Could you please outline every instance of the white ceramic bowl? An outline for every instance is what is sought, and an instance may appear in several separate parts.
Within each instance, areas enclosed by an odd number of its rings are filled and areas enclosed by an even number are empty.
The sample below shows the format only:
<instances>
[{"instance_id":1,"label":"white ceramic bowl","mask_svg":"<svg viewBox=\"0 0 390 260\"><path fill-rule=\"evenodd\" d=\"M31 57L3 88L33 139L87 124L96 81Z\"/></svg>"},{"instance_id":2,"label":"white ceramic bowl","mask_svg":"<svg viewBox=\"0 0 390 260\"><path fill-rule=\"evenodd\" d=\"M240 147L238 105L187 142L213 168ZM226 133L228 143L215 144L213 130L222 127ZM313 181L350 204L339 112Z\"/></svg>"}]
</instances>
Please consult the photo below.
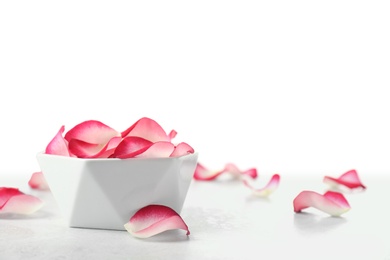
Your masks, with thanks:
<instances>
[{"instance_id":1,"label":"white ceramic bowl","mask_svg":"<svg viewBox=\"0 0 390 260\"><path fill-rule=\"evenodd\" d=\"M55 199L64 217L70 227L93 228L106 229L125 230L123 225L128 222L131 216L142 207L152 204L160 204L170 207L180 214L197 164L198 154L196 153L174 158L142 158L120 159L85 159L38 153L37 159L41 169Z\"/></svg>"}]
</instances>

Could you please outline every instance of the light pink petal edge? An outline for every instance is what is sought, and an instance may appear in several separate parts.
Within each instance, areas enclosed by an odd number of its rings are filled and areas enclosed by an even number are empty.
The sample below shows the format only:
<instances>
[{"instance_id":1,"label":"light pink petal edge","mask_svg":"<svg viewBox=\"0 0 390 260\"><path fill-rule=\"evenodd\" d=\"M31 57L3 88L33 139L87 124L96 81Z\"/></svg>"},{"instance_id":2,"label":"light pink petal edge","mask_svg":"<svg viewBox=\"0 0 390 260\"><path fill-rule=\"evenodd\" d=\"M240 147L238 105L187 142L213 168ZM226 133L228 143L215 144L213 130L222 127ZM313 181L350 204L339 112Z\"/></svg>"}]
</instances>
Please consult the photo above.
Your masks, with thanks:
<instances>
[{"instance_id":1,"label":"light pink petal edge","mask_svg":"<svg viewBox=\"0 0 390 260\"><path fill-rule=\"evenodd\" d=\"M253 180L250 178L243 178L243 182L245 186L251 189L254 195L261 197L267 197L271 194L278 188L280 181L280 175L278 174L274 174L271 178L270 180L265 187L261 188L256 188L253 183Z\"/></svg>"},{"instance_id":2,"label":"light pink petal edge","mask_svg":"<svg viewBox=\"0 0 390 260\"><path fill-rule=\"evenodd\" d=\"M31 176L28 182L28 184L32 189L43 190L50 190L48 183L46 181L42 172L34 172Z\"/></svg>"},{"instance_id":3,"label":"light pink petal edge","mask_svg":"<svg viewBox=\"0 0 390 260\"><path fill-rule=\"evenodd\" d=\"M156 142L154 143L147 149L143 152L135 156L137 158L165 158L169 157L172 153L174 151L175 147L171 142L161 141L160 142Z\"/></svg>"},{"instance_id":4,"label":"light pink petal edge","mask_svg":"<svg viewBox=\"0 0 390 260\"><path fill-rule=\"evenodd\" d=\"M62 135L63 135L65 128L64 126L61 126L60 130L57 133L54 138L50 141L45 150L45 153L48 154L59 155L66 156L70 156L70 154L68 148L68 143L64 138Z\"/></svg>"},{"instance_id":5,"label":"light pink petal edge","mask_svg":"<svg viewBox=\"0 0 390 260\"><path fill-rule=\"evenodd\" d=\"M345 213L350 210L350 206L348 202L342 194L338 192L329 191L322 195L316 192L312 191L303 191L297 195L297 196L293 201L293 206L296 213L300 212L304 209L311 207L315 208L328 214L332 216L339 216Z\"/></svg>"},{"instance_id":6,"label":"light pink petal edge","mask_svg":"<svg viewBox=\"0 0 390 260\"><path fill-rule=\"evenodd\" d=\"M140 238L147 238L158 234L168 230L181 229L186 231L186 235L190 234L188 227L182 218L172 209L166 206L160 205L149 205L137 211L124 226L127 231L134 236Z\"/></svg>"},{"instance_id":7,"label":"light pink petal edge","mask_svg":"<svg viewBox=\"0 0 390 260\"><path fill-rule=\"evenodd\" d=\"M121 134L123 138L129 136L135 136L143 138L152 142L163 141L170 141L171 138L166 133L162 127L154 120L150 118L146 117L144 117L140 119L127 129L121 133ZM174 135L174 133L171 134Z\"/></svg>"},{"instance_id":8,"label":"light pink petal edge","mask_svg":"<svg viewBox=\"0 0 390 260\"><path fill-rule=\"evenodd\" d=\"M366 186L362 184L361 180L360 179L356 170L352 169L352 170L346 172L339 177L337 178L332 177L328 176L325 176L323 180L325 184L326 183L331 186L336 186L341 185L346 187L350 189L354 189L359 188L366 189Z\"/></svg>"},{"instance_id":9,"label":"light pink petal edge","mask_svg":"<svg viewBox=\"0 0 390 260\"><path fill-rule=\"evenodd\" d=\"M174 150L170 155L170 157L178 157L193 153L194 153L194 149L188 144L184 142L181 142L175 146Z\"/></svg>"}]
</instances>

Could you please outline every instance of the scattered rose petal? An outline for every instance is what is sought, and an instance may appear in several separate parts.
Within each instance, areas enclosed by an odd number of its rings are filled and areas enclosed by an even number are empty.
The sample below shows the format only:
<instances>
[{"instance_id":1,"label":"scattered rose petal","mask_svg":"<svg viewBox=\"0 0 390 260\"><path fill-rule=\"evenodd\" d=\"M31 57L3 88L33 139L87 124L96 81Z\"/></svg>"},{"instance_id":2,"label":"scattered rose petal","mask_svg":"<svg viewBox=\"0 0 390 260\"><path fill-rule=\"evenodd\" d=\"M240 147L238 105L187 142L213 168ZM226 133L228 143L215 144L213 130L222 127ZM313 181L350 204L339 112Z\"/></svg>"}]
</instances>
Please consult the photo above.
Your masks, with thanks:
<instances>
[{"instance_id":1,"label":"scattered rose petal","mask_svg":"<svg viewBox=\"0 0 390 260\"><path fill-rule=\"evenodd\" d=\"M257 178L257 169L255 168L251 168L247 170L243 171L239 169L236 165L231 163L227 163L225 166L224 171L232 174L236 177L239 178L242 176L248 176L252 178Z\"/></svg>"},{"instance_id":2,"label":"scattered rose petal","mask_svg":"<svg viewBox=\"0 0 390 260\"><path fill-rule=\"evenodd\" d=\"M359 188L366 189L366 186L362 184L356 170L352 169L352 170L346 172L339 177L338 178L334 178L329 176L325 176L323 180L323 181L331 186L336 187L340 185L344 186L350 189L354 189Z\"/></svg>"},{"instance_id":3,"label":"scattered rose petal","mask_svg":"<svg viewBox=\"0 0 390 260\"><path fill-rule=\"evenodd\" d=\"M224 173L229 173L235 177L238 178L245 176L252 178L256 178L257 176L257 169L255 168L251 168L242 172L236 165L231 163L227 163L223 169L218 171L212 171L208 169L203 165L199 163L198 162L196 169L195 168L194 178L195 180L210 181L215 179L219 176Z\"/></svg>"},{"instance_id":4,"label":"scattered rose petal","mask_svg":"<svg viewBox=\"0 0 390 260\"><path fill-rule=\"evenodd\" d=\"M170 155L170 157L177 157L186 155L192 153L194 153L194 149L191 146L184 142L181 142L175 146L174 150Z\"/></svg>"},{"instance_id":5,"label":"scattered rose petal","mask_svg":"<svg viewBox=\"0 0 390 260\"><path fill-rule=\"evenodd\" d=\"M31 214L39 210L43 206L43 202L38 198L34 196L25 194L16 188L4 187L0 187L0 214L6 213L19 214Z\"/></svg>"},{"instance_id":6,"label":"scattered rose petal","mask_svg":"<svg viewBox=\"0 0 390 260\"><path fill-rule=\"evenodd\" d=\"M63 135L65 128L64 126L61 126L60 130L57 133L54 138L50 141L45 150L45 153L48 154L59 155L66 156L70 156L70 154L68 150L68 142L64 139L62 135Z\"/></svg>"},{"instance_id":7,"label":"scattered rose petal","mask_svg":"<svg viewBox=\"0 0 390 260\"><path fill-rule=\"evenodd\" d=\"M278 174L274 174L266 186L262 188L255 188L254 184L254 180L251 178L243 178L244 185L252 190L253 194L260 197L267 197L271 194L278 188L280 180L280 175Z\"/></svg>"},{"instance_id":8,"label":"scattered rose petal","mask_svg":"<svg viewBox=\"0 0 390 260\"><path fill-rule=\"evenodd\" d=\"M163 141L170 141L171 138L169 137L163 129L157 122L152 119L145 117L143 117L127 129L121 133L122 137L133 136L139 137L143 138L152 142ZM176 135L173 132L172 135Z\"/></svg>"},{"instance_id":9,"label":"scattered rose petal","mask_svg":"<svg viewBox=\"0 0 390 260\"><path fill-rule=\"evenodd\" d=\"M307 208L312 207L324 212L332 216L339 216L350 210L350 205L346 199L341 193L337 192L329 191L322 195L313 191L303 191L293 200L294 211L298 213Z\"/></svg>"},{"instance_id":10,"label":"scattered rose petal","mask_svg":"<svg viewBox=\"0 0 390 260\"><path fill-rule=\"evenodd\" d=\"M28 180L28 184L32 189L43 190L50 190L50 189L42 172L34 172L31 176L29 182Z\"/></svg>"},{"instance_id":11,"label":"scattered rose petal","mask_svg":"<svg viewBox=\"0 0 390 260\"><path fill-rule=\"evenodd\" d=\"M158 234L168 230L181 229L186 231L186 235L190 234L188 227L179 214L178 214L172 209L166 206L160 205L149 205L137 211L124 226L127 231L134 236L140 238L147 238Z\"/></svg>"}]
</instances>

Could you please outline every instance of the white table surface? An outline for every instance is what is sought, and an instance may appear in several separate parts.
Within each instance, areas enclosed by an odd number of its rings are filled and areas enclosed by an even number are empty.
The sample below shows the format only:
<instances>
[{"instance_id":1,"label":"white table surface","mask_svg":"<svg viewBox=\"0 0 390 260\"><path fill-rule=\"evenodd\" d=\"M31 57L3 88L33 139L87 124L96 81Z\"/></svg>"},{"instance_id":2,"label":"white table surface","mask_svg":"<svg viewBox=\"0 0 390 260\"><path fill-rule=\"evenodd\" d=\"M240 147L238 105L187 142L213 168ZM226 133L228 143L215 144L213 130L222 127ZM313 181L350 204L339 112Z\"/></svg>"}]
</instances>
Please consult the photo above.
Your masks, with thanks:
<instances>
[{"instance_id":1,"label":"white table surface","mask_svg":"<svg viewBox=\"0 0 390 260\"><path fill-rule=\"evenodd\" d=\"M168 231L148 239L137 239L125 231L119 231L73 228L67 227L50 192L31 190L27 185L28 177L3 175L0 178L0 186L8 186L19 187L22 191L40 197L46 203L42 209L31 216L14 218L0 215L0 259L169 259L377 259L390 260L390 213L389 206L390 190L389 179L382 176L360 176L367 188L364 192L344 194L353 208L339 218L331 217L311 207L300 214L293 213L292 201L301 190L325 191L327 187L322 181L322 177L317 175L309 176L281 176L281 182L278 190L267 199L263 199L252 196L250 191L237 181L222 180L211 182L192 182L181 215L192 233L187 237L183 230ZM260 175L259 182L265 183L270 176Z\"/></svg>"}]
</instances>

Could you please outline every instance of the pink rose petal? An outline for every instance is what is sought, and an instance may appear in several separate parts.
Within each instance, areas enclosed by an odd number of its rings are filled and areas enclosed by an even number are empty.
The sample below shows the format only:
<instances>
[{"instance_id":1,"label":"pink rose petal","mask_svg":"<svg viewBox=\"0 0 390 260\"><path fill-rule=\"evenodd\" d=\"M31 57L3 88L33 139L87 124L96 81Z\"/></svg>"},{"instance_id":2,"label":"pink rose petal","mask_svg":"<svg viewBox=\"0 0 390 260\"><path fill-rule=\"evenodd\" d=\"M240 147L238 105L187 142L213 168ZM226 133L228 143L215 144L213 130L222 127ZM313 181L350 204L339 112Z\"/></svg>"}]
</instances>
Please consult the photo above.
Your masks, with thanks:
<instances>
[{"instance_id":1,"label":"pink rose petal","mask_svg":"<svg viewBox=\"0 0 390 260\"><path fill-rule=\"evenodd\" d=\"M171 131L168 135L170 139L171 140L175 138L177 134L178 133L174 130L171 130Z\"/></svg>"},{"instance_id":2,"label":"pink rose petal","mask_svg":"<svg viewBox=\"0 0 390 260\"><path fill-rule=\"evenodd\" d=\"M359 188L366 189L366 186L362 184L356 170L352 169L352 170L346 172L339 177L338 178L334 178L329 176L325 176L323 180L323 181L331 186L336 186L341 185L346 187L350 189L354 189Z\"/></svg>"},{"instance_id":3,"label":"pink rose petal","mask_svg":"<svg viewBox=\"0 0 390 260\"><path fill-rule=\"evenodd\" d=\"M186 235L190 234L188 227L181 217L172 209L166 206L160 205L149 205L137 211L124 226L127 231L134 236L140 238L147 238L158 234L168 230L181 229L186 231Z\"/></svg>"},{"instance_id":4,"label":"pink rose petal","mask_svg":"<svg viewBox=\"0 0 390 260\"><path fill-rule=\"evenodd\" d=\"M79 140L88 143L93 144L106 145L112 138L116 136L120 136L119 132L112 128L99 121L93 120L89 120L81 123L75 126L71 129L65 134L65 139L69 142L73 139Z\"/></svg>"},{"instance_id":5,"label":"pink rose petal","mask_svg":"<svg viewBox=\"0 0 390 260\"><path fill-rule=\"evenodd\" d=\"M224 172L224 170L216 171L212 171L206 168L203 164L199 163L198 162L193 176L195 180L206 181L210 181L215 179Z\"/></svg>"},{"instance_id":6,"label":"pink rose petal","mask_svg":"<svg viewBox=\"0 0 390 260\"><path fill-rule=\"evenodd\" d=\"M192 153L194 153L194 149L188 144L184 142L181 142L175 146L174 150L170 155L170 157L177 157L186 155Z\"/></svg>"},{"instance_id":7,"label":"pink rose petal","mask_svg":"<svg viewBox=\"0 0 390 260\"><path fill-rule=\"evenodd\" d=\"M60 129L57 133L54 138L50 141L45 150L45 153L48 154L59 155L66 156L70 156L70 154L68 148L68 142L63 138L62 134L64 133L65 127L63 126L62 125Z\"/></svg>"},{"instance_id":8,"label":"pink rose petal","mask_svg":"<svg viewBox=\"0 0 390 260\"><path fill-rule=\"evenodd\" d=\"M169 157L172 153L174 151L175 147L171 142L161 141L159 142L153 143L152 145L143 152L139 154L138 154L134 157L141 158L164 158Z\"/></svg>"},{"instance_id":9,"label":"pink rose petal","mask_svg":"<svg viewBox=\"0 0 390 260\"><path fill-rule=\"evenodd\" d=\"M262 197L267 197L271 194L278 188L280 180L280 175L275 173L265 187L261 188L256 188L253 183L254 182L252 178L243 178L243 182L245 186L251 189L254 195Z\"/></svg>"},{"instance_id":10,"label":"pink rose petal","mask_svg":"<svg viewBox=\"0 0 390 260\"><path fill-rule=\"evenodd\" d=\"M238 168L235 164L231 163L227 163L225 166L225 167L224 171L232 174L236 177L239 178L243 176L248 176L254 179L255 177L256 179L258 175L257 173L257 169L255 168L251 168L247 170L243 171Z\"/></svg>"},{"instance_id":11,"label":"pink rose petal","mask_svg":"<svg viewBox=\"0 0 390 260\"><path fill-rule=\"evenodd\" d=\"M122 140L122 138L120 137L114 137L110 139L108 143L102 144L93 144L89 143L79 140L75 139L71 139L69 142L69 151L74 155L80 158L107 158L113 153L117 146Z\"/></svg>"},{"instance_id":12,"label":"pink rose petal","mask_svg":"<svg viewBox=\"0 0 390 260\"><path fill-rule=\"evenodd\" d=\"M34 172L31 176L29 182L28 180L28 184L32 189L43 190L50 190L48 183L46 181L42 172Z\"/></svg>"},{"instance_id":13,"label":"pink rose petal","mask_svg":"<svg viewBox=\"0 0 390 260\"><path fill-rule=\"evenodd\" d=\"M332 216L339 216L350 210L350 206L348 202L342 194L338 192L329 191L322 195L313 191L303 191L293 200L294 211L298 213L307 208L312 207L324 212Z\"/></svg>"},{"instance_id":14,"label":"pink rose petal","mask_svg":"<svg viewBox=\"0 0 390 260\"><path fill-rule=\"evenodd\" d=\"M126 158L132 158L144 152L150 147L154 144L150 141L140 137L130 136L128 136L123 139L118 145L115 150L112 157L117 158L125 159Z\"/></svg>"},{"instance_id":15,"label":"pink rose petal","mask_svg":"<svg viewBox=\"0 0 390 260\"><path fill-rule=\"evenodd\" d=\"M227 163L223 169L219 171L212 171L208 169L203 165L199 163L198 162L196 169L195 168L194 178L195 180L210 181L215 179L222 174L226 173L230 173L232 175L237 178L241 178L245 176L252 178L256 178L258 174L257 173L257 169L255 168L251 168L247 170L243 171L239 169L236 165L231 163Z\"/></svg>"},{"instance_id":16,"label":"pink rose petal","mask_svg":"<svg viewBox=\"0 0 390 260\"><path fill-rule=\"evenodd\" d=\"M38 198L34 196L25 194L17 189L16 188L2 187L0 189L0 214L6 213L19 214L31 214L37 211L43 206L43 202Z\"/></svg>"},{"instance_id":17,"label":"pink rose petal","mask_svg":"<svg viewBox=\"0 0 390 260\"><path fill-rule=\"evenodd\" d=\"M133 136L139 137L143 138L152 142L165 141L170 141L171 138L169 137L163 129L157 122L152 119L145 117L143 117L127 129L121 133L122 137Z\"/></svg>"}]
</instances>

